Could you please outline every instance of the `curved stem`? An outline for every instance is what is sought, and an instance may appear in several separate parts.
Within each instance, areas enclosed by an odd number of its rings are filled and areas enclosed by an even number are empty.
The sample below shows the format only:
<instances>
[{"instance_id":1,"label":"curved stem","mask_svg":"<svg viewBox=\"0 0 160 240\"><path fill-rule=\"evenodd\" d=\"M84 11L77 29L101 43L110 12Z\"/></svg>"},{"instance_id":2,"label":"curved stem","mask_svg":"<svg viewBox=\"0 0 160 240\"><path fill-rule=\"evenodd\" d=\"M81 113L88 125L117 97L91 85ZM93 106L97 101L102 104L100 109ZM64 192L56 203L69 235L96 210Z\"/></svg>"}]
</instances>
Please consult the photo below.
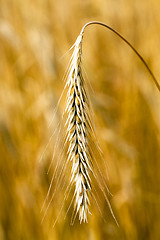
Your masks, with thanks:
<instances>
[{"instance_id":1,"label":"curved stem","mask_svg":"<svg viewBox=\"0 0 160 240\"><path fill-rule=\"evenodd\" d=\"M147 69L153 80L155 84L159 91L160 91L160 86L156 78L153 73L144 59L137 50L133 47L131 43L126 40L122 35L115 30L109 26L101 22L97 21L93 21L86 23L83 27L80 34L83 35L84 33L84 31L87 26L95 24L100 25L104 27L105 27L110 30L114 33L126 43L135 53L140 59L143 63Z\"/></svg>"}]
</instances>

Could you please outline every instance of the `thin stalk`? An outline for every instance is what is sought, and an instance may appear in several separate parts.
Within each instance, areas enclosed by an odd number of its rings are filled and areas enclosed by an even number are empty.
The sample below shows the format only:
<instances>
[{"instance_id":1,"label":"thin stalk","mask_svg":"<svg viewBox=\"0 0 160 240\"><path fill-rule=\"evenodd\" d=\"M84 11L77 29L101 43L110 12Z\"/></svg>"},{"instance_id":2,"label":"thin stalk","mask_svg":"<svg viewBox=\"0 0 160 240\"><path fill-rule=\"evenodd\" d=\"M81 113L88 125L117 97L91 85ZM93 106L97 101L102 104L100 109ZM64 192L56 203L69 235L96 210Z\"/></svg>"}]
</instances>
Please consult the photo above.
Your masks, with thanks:
<instances>
[{"instance_id":1,"label":"thin stalk","mask_svg":"<svg viewBox=\"0 0 160 240\"><path fill-rule=\"evenodd\" d=\"M104 27L105 27L110 30L114 33L129 46L140 59L143 63L147 69L153 80L155 84L159 91L160 91L160 86L156 78L148 65L144 59L139 52L135 49L131 43L127 40L119 33L111 27L101 22L97 21L93 21L86 23L83 27L80 34L83 35L84 33L84 31L87 26L95 24L100 25Z\"/></svg>"}]
</instances>

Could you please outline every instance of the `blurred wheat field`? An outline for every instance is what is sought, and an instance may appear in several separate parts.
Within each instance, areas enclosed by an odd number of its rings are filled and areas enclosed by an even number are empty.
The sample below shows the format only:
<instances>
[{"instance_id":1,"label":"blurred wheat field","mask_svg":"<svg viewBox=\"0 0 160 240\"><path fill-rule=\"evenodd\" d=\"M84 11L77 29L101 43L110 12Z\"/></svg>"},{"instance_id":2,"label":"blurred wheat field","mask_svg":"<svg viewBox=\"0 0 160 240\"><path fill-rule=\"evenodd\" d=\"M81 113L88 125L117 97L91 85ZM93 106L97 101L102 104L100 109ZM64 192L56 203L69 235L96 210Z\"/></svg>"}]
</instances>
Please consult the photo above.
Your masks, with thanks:
<instances>
[{"instance_id":1,"label":"blurred wheat field","mask_svg":"<svg viewBox=\"0 0 160 240\"><path fill-rule=\"evenodd\" d=\"M39 160L52 133L60 121L64 101L60 106L50 129L48 126L53 115L53 111L63 90L64 84L62 79L70 57L70 52L63 56L74 43L83 25L90 20L99 20L113 27L129 40L142 55L153 71L160 84L160 41L159 37L160 27L160 2L156 0L129 1L125 0L112 1L98 0L76 1L30 0L0 0L0 7L0 236L0 240L39 239L100 239L137 240L142 239L156 240L160 239L160 131L160 95L153 82L142 63L124 43L110 32L98 26L89 27L85 34L83 44L83 63L87 76L86 80L90 86L90 97L94 113L93 113L97 136L100 145L104 155L104 160L109 164L109 187L113 195L110 199L114 211L120 226L119 229L108 213L108 208L105 202L101 202L102 213L107 218L107 222L99 215L93 212L88 224L80 224L76 221L74 226L70 226L70 214L67 215L65 220L61 217L53 229L53 221L58 213L57 205L59 206L63 198L62 188L57 189L57 194L42 224L41 223L42 217L41 208L47 192L56 162L53 162L50 174L46 174L51 160L56 140L54 136L40 163ZM66 202L64 212L70 203ZM57 157L61 149L58 148L56 153ZM106 170L100 166L103 174Z\"/></svg>"}]
</instances>

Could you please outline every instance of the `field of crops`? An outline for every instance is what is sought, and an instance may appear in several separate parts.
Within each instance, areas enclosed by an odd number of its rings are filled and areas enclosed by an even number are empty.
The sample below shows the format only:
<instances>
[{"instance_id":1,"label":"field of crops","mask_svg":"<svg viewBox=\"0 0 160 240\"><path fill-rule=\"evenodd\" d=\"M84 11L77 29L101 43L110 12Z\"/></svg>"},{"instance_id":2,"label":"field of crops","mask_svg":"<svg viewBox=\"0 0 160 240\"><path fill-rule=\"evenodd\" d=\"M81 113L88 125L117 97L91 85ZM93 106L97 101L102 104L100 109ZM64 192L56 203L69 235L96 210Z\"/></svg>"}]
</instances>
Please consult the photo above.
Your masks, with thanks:
<instances>
[{"instance_id":1,"label":"field of crops","mask_svg":"<svg viewBox=\"0 0 160 240\"><path fill-rule=\"evenodd\" d=\"M69 198L64 202L64 195L67 183L57 185L56 181L66 159L65 154L67 150L63 149L64 154L51 189L51 195L56 187L56 193L44 219L41 223L46 207L41 211L57 161L62 149L61 137L57 146L57 132L65 104L65 98L57 105L65 84L63 77L73 50L68 51L74 43L84 24L89 21L94 20L104 22L122 34L142 55L160 83L160 0L116 0L58 0L0 0L0 240L46 240L57 239L90 240L94 239L121 240L160 240L160 94L147 70L144 65L131 49L114 34L106 29L94 24L86 29L83 41L83 68L84 78L88 87L88 91L91 104L92 120L95 127L96 137L103 154L103 162L98 153L95 157L102 176L104 177L112 195L108 195L111 205L120 227L118 227L110 213L109 208L104 198L98 200L101 212L97 211L91 198L90 214L87 223L80 224L77 216L73 226L70 226L74 204L68 210L73 194L72 188ZM65 172L63 180L69 181L70 172ZM109 181L107 177L106 170L103 165L104 161L108 165ZM48 175L47 173L56 147L55 156ZM60 214L62 202L65 203ZM100 193L97 188L97 200ZM59 216L54 227L53 225L58 215ZM52 135L56 130L56 134Z\"/></svg>"}]
</instances>

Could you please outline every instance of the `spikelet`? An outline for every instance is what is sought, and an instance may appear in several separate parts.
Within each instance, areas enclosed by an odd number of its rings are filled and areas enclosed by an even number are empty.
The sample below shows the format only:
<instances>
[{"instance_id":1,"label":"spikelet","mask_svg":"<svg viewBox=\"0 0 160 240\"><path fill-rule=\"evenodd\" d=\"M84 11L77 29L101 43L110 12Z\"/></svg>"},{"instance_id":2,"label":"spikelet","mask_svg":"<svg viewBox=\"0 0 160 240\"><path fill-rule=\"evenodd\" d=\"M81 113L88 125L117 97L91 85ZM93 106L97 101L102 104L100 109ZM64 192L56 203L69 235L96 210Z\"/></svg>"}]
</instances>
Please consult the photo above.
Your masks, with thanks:
<instances>
[{"instance_id":1,"label":"spikelet","mask_svg":"<svg viewBox=\"0 0 160 240\"><path fill-rule=\"evenodd\" d=\"M84 80L82 74L81 62L82 54L82 38L84 37L80 34L77 39L74 46L74 50L70 66L69 73L67 81L68 90L67 95L67 103L66 107L65 112L68 116L66 121L67 129L67 137L69 144L68 153L68 157L72 163L71 184L75 184L75 217L78 213L80 222L87 222L87 218L89 213L89 203L90 205L89 196L91 193L91 184L90 173L92 172L90 155L89 152L89 138L91 126L88 113L88 100L85 89L84 84Z\"/></svg>"}]
</instances>

